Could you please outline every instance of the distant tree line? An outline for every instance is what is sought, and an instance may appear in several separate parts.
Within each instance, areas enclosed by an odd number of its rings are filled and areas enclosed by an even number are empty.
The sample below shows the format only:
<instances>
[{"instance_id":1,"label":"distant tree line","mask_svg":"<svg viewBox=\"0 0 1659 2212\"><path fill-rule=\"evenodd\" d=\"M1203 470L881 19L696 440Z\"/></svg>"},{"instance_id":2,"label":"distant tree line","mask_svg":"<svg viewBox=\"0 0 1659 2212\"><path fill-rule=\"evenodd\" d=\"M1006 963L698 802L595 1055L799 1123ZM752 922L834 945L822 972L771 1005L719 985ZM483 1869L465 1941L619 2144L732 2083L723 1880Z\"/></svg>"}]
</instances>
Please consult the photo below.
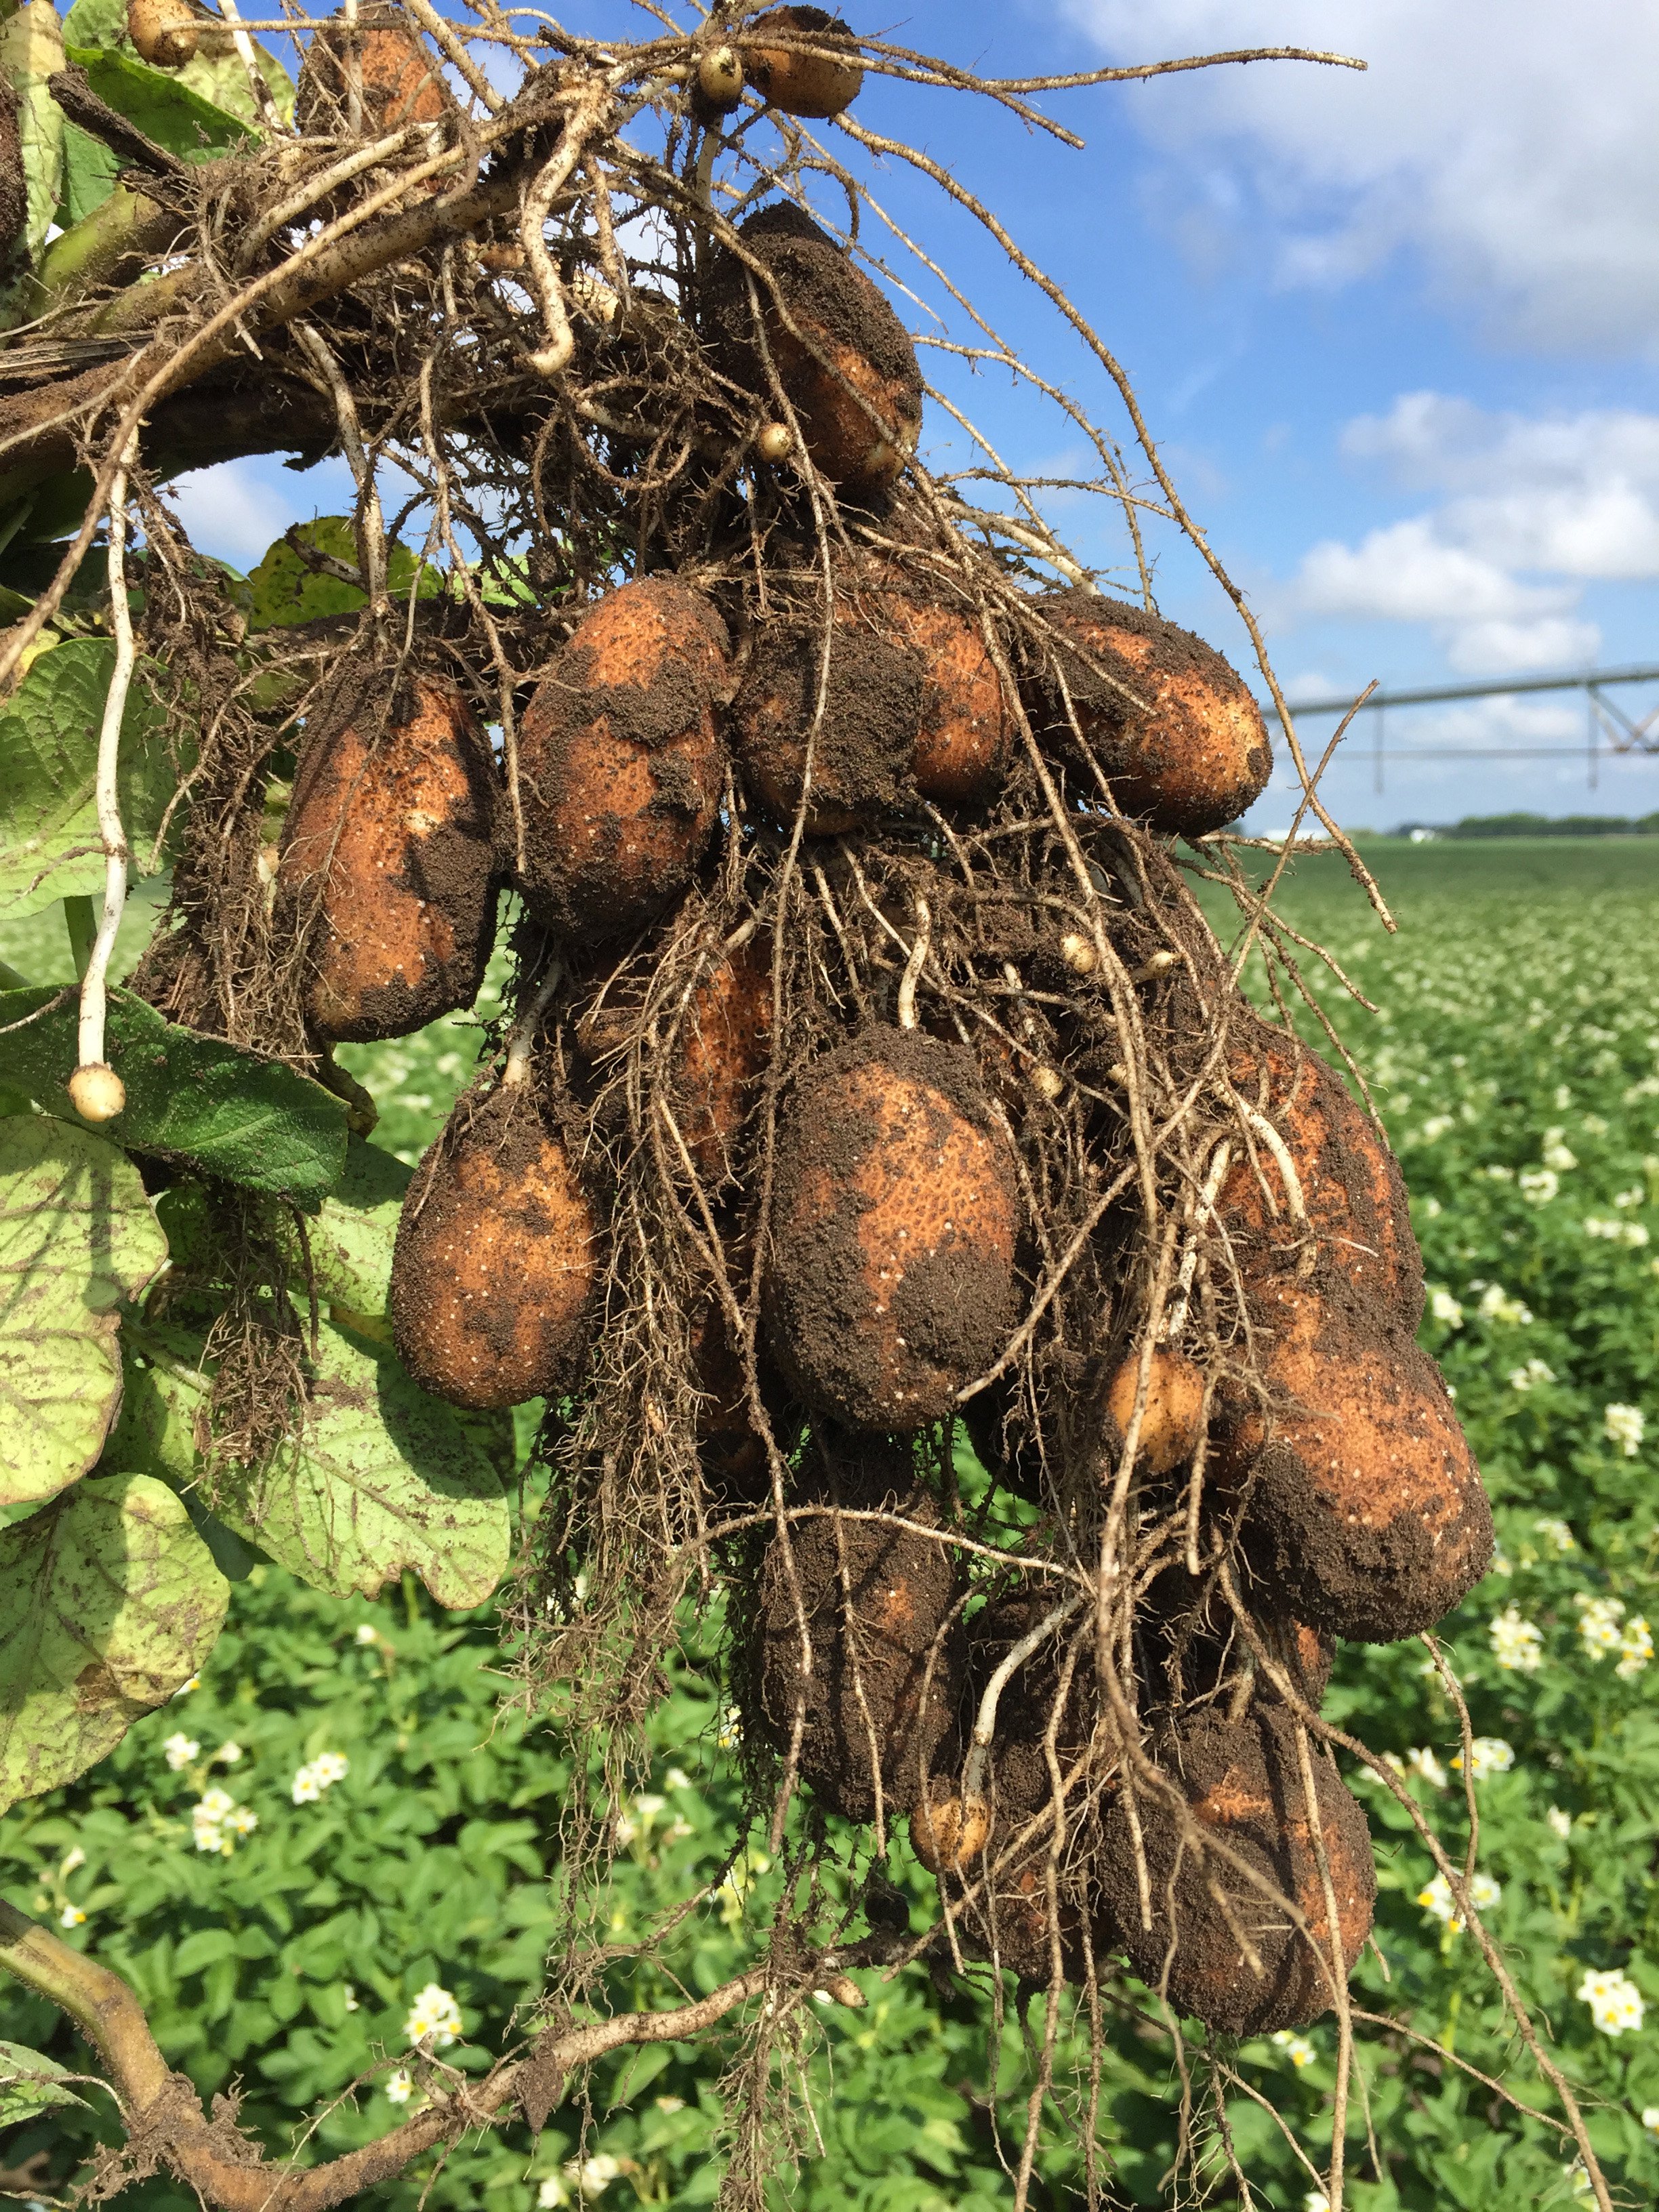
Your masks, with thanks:
<instances>
[{"instance_id":1,"label":"distant tree line","mask_svg":"<svg viewBox=\"0 0 1659 2212\"><path fill-rule=\"evenodd\" d=\"M1659 811L1637 817L1599 815L1544 816L1531 812L1519 811L1490 816L1465 817L1452 825L1405 823L1392 834L1404 837L1425 831L1433 837L1449 839L1482 839L1552 836L1556 837L1643 836L1659 835Z\"/></svg>"}]
</instances>

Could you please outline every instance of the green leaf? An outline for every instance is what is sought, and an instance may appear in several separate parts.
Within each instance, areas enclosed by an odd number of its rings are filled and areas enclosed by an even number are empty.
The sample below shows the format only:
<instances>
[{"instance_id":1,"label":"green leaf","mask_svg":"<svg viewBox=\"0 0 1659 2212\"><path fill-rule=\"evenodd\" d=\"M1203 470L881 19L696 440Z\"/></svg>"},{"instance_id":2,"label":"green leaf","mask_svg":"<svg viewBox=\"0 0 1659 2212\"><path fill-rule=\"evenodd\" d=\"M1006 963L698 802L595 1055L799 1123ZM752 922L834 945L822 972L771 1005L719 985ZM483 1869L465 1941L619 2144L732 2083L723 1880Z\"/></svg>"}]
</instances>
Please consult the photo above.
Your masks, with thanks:
<instances>
[{"instance_id":1,"label":"green leaf","mask_svg":"<svg viewBox=\"0 0 1659 2212\"><path fill-rule=\"evenodd\" d=\"M190 87L181 72L166 72L119 51L66 46L67 60L83 68L94 94L164 149L187 161L201 161L222 152L246 147L262 135L248 119L228 112Z\"/></svg>"},{"instance_id":2,"label":"green leaf","mask_svg":"<svg viewBox=\"0 0 1659 2212\"><path fill-rule=\"evenodd\" d=\"M56 219L62 230L68 230L100 206L115 188L120 166L112 150L75 123L65 119L62 193Z\"/></svg>"},{"instance_id":3,"label":"green leaf","mask_svg":"<svg viewBox=\"0 0 1659 2212\"><path fill-rule=\"evenodd\" d=\"M345 1175L313 1217L307 1218L306 1231L319 1297L359 1317L380 1317L387 1312L392 1260L404 1194L414 1171L391 1153L354 1135L348 1138ZM292 1249L295 1267L301 1266L297 1238Z\"/></svg>"},{"instance_id":4,"label":"green leaf","mask_svg":"<svg viewBox=\"0 0 1659 2212\"><path fill-rule=\"evenodd\" d=\"M17 2044L0 2040L0 2127L12 2126L35 2117L44 2110L55 2106L85 2106L88 2101L64 2085L70 2078L69 2069L37 2051Z\"/></svg>"},{"instance_id":5,"label":"green leaf","mask_svg":"<svg viewBox=\"0 0 1659 2212\"><path fill-rule=\"evenodd\" d=\"M213 1645L226 1613L229 1590L174 1492L148 1475L91 1477L54 1506L0 1534L0 1810L70 1781L112 1751L134 1720L167 1701L199 1668Z\"/></svg>"},{"instance_id":6,"label":"green leaf","mask_svg":"<svg viewBox=\"0 0 1659 2212\"><path fill-rule=\"evenodd\" d=\"M245 70L230 41L208 26L196 56L183 70L168 73L171 81L182 84L218 108L258 128L262 119ZM127 36L126 0L78 0L64 20L64 35L69 46L118 51L131 58L138 58ZM280 59L256 41L253 51L283 120L291 121L295 95L294 85Z\"/></svg>"},{"instance_id":7,"label":"green leaf","mask_svg":"<svg viewBox=\"0 0 1659 2212\"><path fill-rule=\"evenodd\" d=\"M31 0L31 4L19 6L0 27L0 70L10 81L19 94L21 136L27 183L27 214L24 240L30 261L38 257L56 214L61 195L64 163L64 118L47 88L47 79L65 64L61 26L51 0Z\"/></svg>"},{"instance_id":8,"label":"green leaf","mask_svg":"<svg viewBox=\"0 0 1659 2212\"><path fill-rule=\"evenodd\" d=\"M142 1291L167 1261L167 1245L135 1169L118 1148L82 1129L33 1115L0 1120L0 1282L4 1318L0 1331L0 1505L47 1500L85 1474L98 1458L121 1397L117 1306Z\"/></svg>"},{"instance_id":9,"label":"green leaf","mask_svg":"<svg viewBox=\"0 0 1659 2212\"><path fill-rule=\"evenodd\" d=\"M36 658L16 695L0 713L0 920L17 920L60 897L102 892L106 862L96 820L95 778L99 734L116 650L109 640L87 639L64 642ZM172 763L156 737L161 717L141 668L129 695L121 732L118 791L135 877L150 872L153 848L178 782Z\"/></svg>"},{"instance_id":10,"label":"green leaf","mask_svg":"<svg viewBox=\"0 0 1659 2212\"><path fill-rule=\"evenodd\" d=\"M253 630L294 625L359 610L366 604L366 594L354 585L307 570L291 544L281 538L269 547L248 577L253 597L250 626ZM387 564L388 591L395 597L407 597L413 586L417 599L437 597L444 586L438 571L429 564L419 564L407 548L394 544L390 548ZM356 568L358 554L356 535L349 517L324 517L299 526L295 534L313 550Z\"/></svg>"},{"instance_id":11,"label":"green leaf","mask_svg":"<svg viewBox=\"0 0 1659 2212\"><path fill-rule=\"evenodd\" d=\"M337 1182L345 1167L346 1109L330 1091L283 1064L169 1023L143 1000L126 990L110 991L106 1054L127 1086L126 1108L113 1127L128 1147L219 1175L252 1188L301 1201L319 1197ZM50 1115L73 1117L65 1086L77 1062L77 1009L73 994L37 987L0 994L0 1084L24 1091ZM56 1001L54 1010L20 1028L8 1028Z\"/></svg>"},{"instance_id":12,"label":"green leaf","mask_svg":"<svg viewBox=\"0 0 1659 2212\"><path fill-rule=\"evenodd\" d=\"M302 1431L263 1469L222 1471L203 1483L216 1517L280 1565L329 1595L374 1596L409 1567L439 1603L456 1609L482 1604L496 1587L507 1565L510 1534L509 1511L496 1466L510 1460L510 1428L470 1419L419 1389L397 1363L325 1322L321 1328L313 1393ZM211 1380L199 1367L200 1346L173 1331L143 1334L144 1365L131 1374L129 1403L113 1444L180 1484L204 1478L192 1437Z\"/></svg>"}]
</instances>

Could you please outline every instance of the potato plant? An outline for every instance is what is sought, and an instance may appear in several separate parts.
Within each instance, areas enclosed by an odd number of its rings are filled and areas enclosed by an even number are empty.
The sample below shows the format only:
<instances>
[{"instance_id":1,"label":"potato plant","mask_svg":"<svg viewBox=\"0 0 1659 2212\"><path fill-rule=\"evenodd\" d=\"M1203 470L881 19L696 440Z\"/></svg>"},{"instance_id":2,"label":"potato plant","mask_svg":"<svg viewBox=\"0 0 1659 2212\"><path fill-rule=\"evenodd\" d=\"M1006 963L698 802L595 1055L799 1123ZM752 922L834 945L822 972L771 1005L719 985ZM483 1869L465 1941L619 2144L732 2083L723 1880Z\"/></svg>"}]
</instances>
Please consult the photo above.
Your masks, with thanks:
<instances>
[{"instance_id":1,"label":"potato plant","mask_svg":"<svg viewBox=\"0 0 1659 2212\"><path fill-rule=\"evenodd\" d=\"M720 2192L758 2205L807 2124L799 2084L818 1998L862 2012L861 1969L983 1996L994 2048L1017 2027L1021 2118L999 2147L1021 2207L1040 2189L1047 2108L1067 2116L1090 2203L1114 2192L1103 2063L1123 2007L1173 2044L1182 2084L1171 2174L1252 2188L1237 2147L1237 2042L1337 2021L1324 2191L1342 2203L1360 2063L1352 1996L1378 1895L1361 1775L1419 1838L1604 2207L1607 2188L1583 2112L1486 1924L1475 1863L1453 1857L1392 1765L1321 1713L1338 1642L1388 1646L1431 1630L1486 1572L1489 1500L1439 1371L1413 1341L1425 1278L1382 1131L1296 1032L1291 1002L1319 1011L1273 901L1232 824L1270 773L1264 714L1240 672L1156 610L1139 512L1152 493L1236 604L1316 818L1390 924L1365 862L1323 810L1246 605L1190 522L1108 348L957 179L858 118L866 78L993 100L1042 129L1044 80L983 82L809 8L740 6L614 44L385 0L290 23L295 82L229 9L36 0L11 19L10 392L0 423L6 746L18 759L0 872L15 915L62 902L76 983L9 975L0 998L0 1231L13 1284L1 1413L0 1632L10 1678L0 1781L14 1806L77 1784L212 1664L236 1577L280 1572L342 1607L398 1585L454 1613L501 1595L509 1706L565 1729L549 1951L475 2081L443 2058L465 2021L435 1977L411 1996L396 2117L325 2155L337 2102L276 2160L171 2068L139 1991L13 1906L0 1907L0 1964L90 2039L119 2118L93 2191L164 2173L225 2211L323 2212L484 2128L544 2133L616 2054L690 2045L732 2024ZM972 213L1060 313L1138 437L1138 470L942 283L990 354L1090 437L1134 581L1084 568L943 388L899 313L866 170L900 159ZM604 1900L645 1815L636 1783L689 1668L737 1756L723 1861L638 1925ZM166 483L210 457L338 447L357 488L349 522L292 531L243 579L190 545ZM374 1139L376 1099L339 1058L477 1006L510 891L505 981L466 1085L413 1170ZM201 1787L189 1824L204 1857L261 1852L262 1814L228 1784L246 1753L176 1730L163 1757ZM713 1987L672 1986L679 1932L729 1889L762 1940ZM166 905L126 981L110 979L131 878L165 876ZM13 2110L79 2097L53 2060L11 2054ZM348 1783L352 1754L313 1744L289 1789L300 1809ZM923 434L936 405L984 451L985 468L930 468ZM1242 933L1224 946L1196 892L1228 889ZM234 1986L228 1953L206 1931L189 1956ZM1265 1016L1238 982L1253 951L1268 963Z\"/></svg>"}]
</instances>

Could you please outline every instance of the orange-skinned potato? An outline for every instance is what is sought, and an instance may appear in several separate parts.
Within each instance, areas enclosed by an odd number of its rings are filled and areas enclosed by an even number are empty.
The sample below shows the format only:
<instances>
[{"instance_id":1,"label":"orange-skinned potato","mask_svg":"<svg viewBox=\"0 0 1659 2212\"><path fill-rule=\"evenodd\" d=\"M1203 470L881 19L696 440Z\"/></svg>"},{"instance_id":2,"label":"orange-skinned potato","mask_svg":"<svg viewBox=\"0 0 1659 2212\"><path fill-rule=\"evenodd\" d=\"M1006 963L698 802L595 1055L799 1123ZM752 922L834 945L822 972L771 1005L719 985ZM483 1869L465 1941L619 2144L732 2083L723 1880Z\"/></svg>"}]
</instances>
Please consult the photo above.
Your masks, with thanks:
<instances>
[{"instance_id":1,"label":"orange-skinned potato","mask_svg":"<svg viewBox=\"0 0 1659 2212\"><path fill-rule=\"evenodd\" d=\"M1138 1443L1137 1462L1143 1471L1158 1477L1167 1474L1192 1455L1203 1429L1204 1376L1189 1360L1164 1346L1152 1350ZM1105 1470L1109 1477L1115 1471L1115 1462L1127 1437L1139 1388L1140 1353L1135 1350L1121 1361L1107 1389L1106 1408L1109 1418L1107 1441L1112 1461Z\"/></svg>"},{"instance_id":2,"label":"orange-skinned potato","mask_svg":"<svg viewBox=\"0 0 1659 2212\"><path fill-rule=\"evenodd\" d=\"M911 341L885 296L804 211L787 201L763 207L740 227L744 249L758 270L725 248L715 258L705 293L707 324L718 364L727 375L771 403L768 357L799 422L811 459L826 477L856 496L879 492L896 481L915 449L921 420L922 383ZM756 307L765 343L757 341Z\"/></svg>"},{"instance_id":3,"label":"orange-skinned potato","mask_svg":"<svg viewBox=\"0 0 1659 2212\"><path fill-rule=\"evenodd\" d=\"M422 1161L405 1194L392 1262L391 1306L397 1355L420 1387L457 1405L480 1411L502 1408L564 1389L573 1377L604 1256L599 1224L562 1138L547 1124L527 1082L504 1085L482 1100L465 1096Z\"/></svg>"},{"instance_id":4,"label":"orange-skinned potato","mask_svg":"<svg viewBox=\"0 0 1659 2212\"><path fill-rule=\"evenodd\" d=\"M295 106L296 126L306 135L340 134L350 128L353 104L361 108L361 133L367 140L416 123L441 121L454 112L455 104L439 62L405 17L394 8L371 4L359 8L355 26L338 14L313 34L300 75ZM444 180L434 179L429 189L444 189Z\"/></svg>"},{"instance_id":5,"label":"orange-skinned potato","mask_svg":"<svg viewBox=\"0 0 1659 2212\"><path fill-rule=\"evenodd\" d=\"M635 931L653 920L684 891L715 825L725 767L715 704L726 666L726 636L718 616L706 598L669 579L652 579L628 583L603 599L583 618L532 699L520 726L518 755L526 852L520 888L531 912L574 943L592 943Z\"/></svg>"},{"instance_id":6,"label":"orange-skinned potato","mask_svg":"<svg viewBox=\"0 0 1659 2212\"><path fill-rule=\"evenodd\" d=\"M917 1802L935 1749L952 1723L962 1679L963 1640L958 1613L953 1549L912 1529L825 1515L790 1522L793 1580L780 1538L774 1537L762 1572L758 1692L763 1726L778 1749L787 1752L800 1716L800 1772L826 1804L854 1820L873 1819L878 1773L886 1819L908 1811ZM938 1526L938 1506L916 1479L908 1455L884 1443L811 1473L793 1493L791 1504L834 1505L847 1512L885 1509L923 1527ZM799 1630L804 1612L812 1652L809 1673Z\"/></svg>"},{"instance_id":7,"label":"orange-skinned potato","mask_svg":"<svg viewBox=\"0 0 1659 2212\"><path fill-rule=\"evenodd\" d=\"M317 904L305 1005L313 1033L326 1041L373 1041L406 1035L477 998L493 941L498 893L492 838L496 782L488 741L463 696L451 685L423 676L415 679L411 708L376 738L357 721L313 738L302 757L280 843L276 896L303 926Z\"/></svg>"},{"instance_id":8,"label":"orange-skinned potato","mask_svg":"<svg viewBox=\"0 0 1659 2212\"><path fill-rule=\"evenodd\" d=\"M854 38L845 21L817 6L784 4L767 11L749 27L739 45L750 82L769 105L801 118L825 119L841 113L859 95L864 74Z\"/></svg>"},{"instance_id":9,"label":"orange-skinned potato","mask_svg":"<svg viewBox=\"0 0 1659 2212\"><path fill-rule=\"evenodd\" d=\"M774 1355L786 1378L804 1403L862 1431L911 1431L945 1416L963 1385L992 1364L1018 1314L1016 1249L1022 1222L1008 1141L987 1111L975 1065L965 1049L922 1035L873 1029L813 1065L801 1079L780 1139L767 1309Z\"/></svg>"},{"instance_id":10,"label":"orange-skinned potato","mask_svg":"<svg viewBox=\"0 0 1659 2212\"><path fill-rule=\"evenodd\" d=\"M1159 1763L1179 1785L1191 1815L1190 1826L1149 1788L1137 1790L1137 1808L1150 1886L1152 1926L1144 1928L1131 1824L1121 1803L1108 1815L1103 1863L1110 1912L1135 1972L1156 1988L1167 1972L1168 1999L1175 2011L1228 2034L1254 2035L1304 2027L1333 2008L1335 1992L1320 1958L1329 1941L1329 1917L1292 1727L1282 1708L1259 1705L1236 1723L1212 1710L1179 1725L1162 1748ZM1344 1968L1351 1972L1371 1927L1376 1877L1364 1815L1322 1747L1310 1746L1316 1808L1333 1883ZM1268 1894L1203 1843L1206 1832L1271 1886ZM1256 1950L1261 1972L1256 1973L1212 1889L1223 1891L1236 1922ZM1294 1902L1315 1939L1311 1944L1279 1899Z\"/></svg>"},{"instance_id":11,"label":"orange-skinned potato","mask_svg":"<svg viewBox=\"0 0 1659 2212\"><path fill-rule=\"evenodd\" d=\"M1218 1199L1218 1211L1246 1275L1290 1274L1346 1291L1406 1335L1414 1334L1424 1309L1423 1271L1403 1181L1386 1139L1331 1067L1297 1041L1246 1014L1234 1014L1228 1073L1243 1100L1268 1122L1282 1139L1300 1188L1307 1226L1297 1224L1280 1161L1257 1132L1253 1164L1241 1139Z\"/></svg>"},{"instance_id":12,"label":"orange-skinned potato","mask_svg":"<svg viewBox=\"0 0 1659 2212\"><path fill-rule=\"evenodd\" d=\"M899 590L888 593L878 603L879 617L891 635L919 656L922 675L921 722L911 769L920 796L945 807L979 805L995 796L1007 769L1010 746L1010 723L1000 678L977 624L951 605L932 603Z\"/></svg>"},{"instance_id":13,"label":"orange-skinned potato","mask_svg":"<svg viewBox=\"0 0 1659 2212\"><path fill-rule=\"evenodd\" d=\"M805 794L805 829L810 835L837 835L874 823L907 803L921 725L923 685L915 657L862 628L837 623L830 634L828 678L823 673L824 638L819 626L781 617L763 627L730 716L734 744L750 793L781 825L792 823ZM811 787L806 787L810 744Z\"/></svg>"},{"instance_id":14,"label":"orange-skinned potato","mask_svg":"<svg viewBox=\"0 0 1659 2212\"><path fill-rule=\"evenodd\" d=\"M1296 1617L1345 1640L1395 1642L1428 1629L1456 1605L1487 1570L1494 1539L1491 1511L1480 1475L1437 1367L1411 1340L1364 1327L1351 1311L1314 1291L1280 1281L1261 1291L1252 1301L1258 1330L1273 1335L1261 1369L1274 1402L1230 1407L1218 1425L1213 1462L1222 1483L1249 1481L1246 1540L1259 1574Z\"/></svg>"},{"instance_id":15,"label":"orange-skinned potato","mask_svg":"<svg viewBox=\"0 0 1659 2212\"><path fill-rule=\"evenodd\" d=\"M1219 654L1195 635L1136 605L1079 590L1050 594L1042 609L1067 640L1059 656L1077 722L1121 811L1165 834L1194 836L1218 829L1243 811L1265 789L1273 761L1264 722L1248 687ZM1033 684L1035 718L1050 748L1062 753L1076 747L1060 686L1044 674Z\"/></svg>"},{"instance_id":16,"label":"orange-skinned potato","mask_svg":"<svg viewBox=\"0 0 1659 2212\"><path fill-rule=\"evenodd\" d=\"M696 988L680 1036L678 1123L701 1176L717 1185L729 1179L732 1152L769 1063L773 1008L772 975L763 948L752 939L730 953Z\"/></svg>"}]
</instances>

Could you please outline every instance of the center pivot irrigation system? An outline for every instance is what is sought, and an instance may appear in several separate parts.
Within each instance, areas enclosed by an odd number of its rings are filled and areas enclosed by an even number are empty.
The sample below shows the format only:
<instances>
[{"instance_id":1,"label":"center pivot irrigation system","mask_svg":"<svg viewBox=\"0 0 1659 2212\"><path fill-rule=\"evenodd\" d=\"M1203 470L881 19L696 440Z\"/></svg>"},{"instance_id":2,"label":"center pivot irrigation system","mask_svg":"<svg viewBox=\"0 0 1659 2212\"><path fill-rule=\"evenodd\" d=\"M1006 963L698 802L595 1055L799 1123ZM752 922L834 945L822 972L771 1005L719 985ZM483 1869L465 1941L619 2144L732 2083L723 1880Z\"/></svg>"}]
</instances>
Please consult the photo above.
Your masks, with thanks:
<instances>
[{"instance_id":1,"label":"center pivot irrigation system","mask_svg":"<svg viewBox=\"0 0 1659 2212\"><path fill-rule=\"evenodd\" d=\"M0 493L33 591L0 646L0 680L34 684L77 619L113 641L96 769L103 919L77 1001L37 994L15 1080L167 1183L172 1269L143 1297L128 1389L185 1407L155 1430L154 1464L324 1589L355 1586L337 1547L374 1549L337 1463L306 1455L345 1389L329 1365L425 1392L499 1441L502 1408L547 1406L532 1518L506 1601L526 1700L546 1703L590 1765L578 1765L562 1837L568 1929L531 2039L479 2080L416 2061L428 2103L400 2127L333 2165L275 2166L166 2071L130 1991L13 1913L0 1960L75 2014L120 2091L128 2150L104 2179L168 2167L210 2203L311 2212L494 2124L538 2127L604 2051L708 2032L741 2013L726 2199L758 2207L820 1990L918 1964L1028 2011L1024 2134L1005 2148L1018 2206L1033 2188L1048 2110L1085 2145L1091 2203L1112 2201L1109 2036L1127 2015L1168 2039L1182 2189L1237 2191L1237 2039L1335 2014L1339 2042L1329 2147L1308 2166L1334 2209L1343 2203L1357 2023L1348 1979L1370 1931L1376 1880L1365 1819L1338 1754L1394 1795L1444 1878L1605 2211L1607 2190L1567 2085L1449 1853L1387 1762L1321 1717L1335 1641L1425 1635L1486 1571L1491 1513L1439 1372L1413 1341L1425 1297L1401 1180L1377 1123L1291 1024L1320 1018L1296 937L1223 829L1264 787L1268 738L1245 683L1154 608L1145 532L1184 532L1237 610L1313 815L1382 898L1318 795L1246 608L1161 460L1105 340L997 218L933 155L860 119L865 88L925 138L940 99L976 101L1080 145L1038 95L1222 64L1345 63L1278 48L1048 78L984 80L801 7L661 9L604 45L481 0L475 18L376 0L322 21L283 17L304 57L291 108L229 1L133 0L131 21L81 0L65 58L30 76L11 122L20 238L48 96L105 195L49 244L42 228L10 296ZM475 1002L501 893L518 895L508 1011L403 1201L384 1323L331 1285L315 1216L152 1130L158 1067L258 1062L343 1098L362 1139L374 1104L336 1065L333 1048L401 1035ZM712 1624L737 1717L747 1809L728 1865L757 1837L786 1869L750 1970L710 1996L662 2013L617 2014L606 1975L619 1961L601 1902L618 1806L688 1623ZM338 447L357 484L349 543L289 535L300 605L286 619L189 545L165 478L225 452ZM1095 459L1122 562L1109 590L1055 534L965 411L973 379L1015 382ZM1077 381L1125 428L1132 459L1084 403L1027 366L941 264L891 213L896 172L937 187L940 231L967 215L1078 349ZM128 994L106 994L133 826L122 818L124 714L147 700L145 757L167 762L171 899ZM208 59L246 123L188 158L158 143L159 83ZM926 1926L894 1925L883 1869L902 1828L937 1887ZM671 1967L692 1897L630 1946ZM976 447L973 467L935 473L928 416ZM1231 890L1241 916L1224 951L1192 887ZM344 586L346 611L307 611L308 582ZM1271 1006L1243 995L1247 957L1265 960Z\"/></svg>"}]
</instances>

